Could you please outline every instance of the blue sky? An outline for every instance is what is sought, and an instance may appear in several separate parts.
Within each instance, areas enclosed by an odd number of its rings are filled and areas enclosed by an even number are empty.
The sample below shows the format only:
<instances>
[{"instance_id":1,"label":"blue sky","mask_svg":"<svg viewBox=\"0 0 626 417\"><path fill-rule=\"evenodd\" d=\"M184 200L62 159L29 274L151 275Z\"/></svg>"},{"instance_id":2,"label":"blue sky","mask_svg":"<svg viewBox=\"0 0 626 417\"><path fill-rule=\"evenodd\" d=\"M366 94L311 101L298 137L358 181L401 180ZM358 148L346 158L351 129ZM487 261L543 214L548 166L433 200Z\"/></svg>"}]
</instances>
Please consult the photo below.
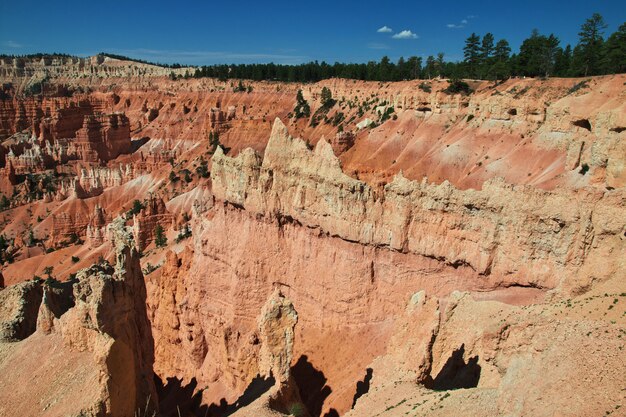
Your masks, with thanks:
<instances>
[{"instance_id":1,"label":"blue sky","mask_svg":"<svg viewBox=\"0 0 626 417\"><path fill-rule=\"evenodd\" d=\"M497 39L507 38L515 51L534 27L545 34L552 32L560 38L563 45L576 42L580 25L594 12L602 13L608 25L607 34L615 31L620 24L626 21L626 4L624 0L515 1L468 1L452 0L443 2L403 1L278 1L274 2L252 1L121 1L94 2L88 1L58 1L0 0L0 53L21 54L40 52L61 52L83 56L105 51L158 62L191 64L271 62L292 64L315 60L331 62L362 62L377 60L386 55L395 60L399 57L435 55L444 51L447 60L461 60L464 40L470 34L492 32Z\"/></svg>"}]
</instances>

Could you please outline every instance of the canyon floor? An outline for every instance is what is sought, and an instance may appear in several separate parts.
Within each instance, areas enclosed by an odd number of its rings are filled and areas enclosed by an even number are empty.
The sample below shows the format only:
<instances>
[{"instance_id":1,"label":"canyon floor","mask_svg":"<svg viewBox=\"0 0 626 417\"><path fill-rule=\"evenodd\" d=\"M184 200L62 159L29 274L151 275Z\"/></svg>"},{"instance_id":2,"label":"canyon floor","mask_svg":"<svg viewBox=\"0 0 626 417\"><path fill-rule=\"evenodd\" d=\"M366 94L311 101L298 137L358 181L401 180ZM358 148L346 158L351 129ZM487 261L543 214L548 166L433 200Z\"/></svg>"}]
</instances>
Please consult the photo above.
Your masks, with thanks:
<instances>
[{"instance_id":1,"label":"canyon floor","mask_svg":"<svg viewBox=\"0 0 626 417\"><path fill-rule=\"evenodd\" d=\"M312 84L242 81L189 77L186 69L172 69L100 56L88 58L0 58L0 416L354 416L626 416L626 75L562 79L512 79L502 82L467 80L471 94L451 94L446 79L386 82L331 79ZM294 110L299 89L311 112L303 117Z\"/></svg>"}]
</instances>

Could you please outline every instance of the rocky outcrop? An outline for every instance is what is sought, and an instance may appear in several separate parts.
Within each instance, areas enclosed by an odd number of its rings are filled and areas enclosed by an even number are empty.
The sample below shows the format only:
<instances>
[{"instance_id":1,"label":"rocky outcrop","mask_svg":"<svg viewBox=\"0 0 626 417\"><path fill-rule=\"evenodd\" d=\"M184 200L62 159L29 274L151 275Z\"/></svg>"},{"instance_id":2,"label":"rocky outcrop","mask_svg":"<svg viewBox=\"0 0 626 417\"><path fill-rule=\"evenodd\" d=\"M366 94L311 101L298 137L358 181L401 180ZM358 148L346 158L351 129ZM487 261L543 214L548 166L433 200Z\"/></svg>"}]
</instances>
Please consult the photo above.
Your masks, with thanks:
<instances>
[{"instance_id":1,"label":"rocky outcrop","mask_svg":"<svg viewBox=\"0 0 626 417\"><path fill-rule=\"evenodd\" d=\"M39 289L37 331L11 347L3 355L0 380L0 415L19 408L23 415L40 415L42 406L45 415L131 416L141 412L149 415L156 410L157 399L153 378L153 341L145 307L146 292L137 252L131 234L125 228L120 219L108 228L116 263L113 268L105 262L80 271L76 277L71 298L52 288L46 289L42 302L41 284L29 283L3 290L0 295L11 294L18 288L36 285ZM22 373L39 375L37 387L27 385L10 388L9 381ZM57 386L73 388L57 392ZM79 384L83 389L75 389L74 384ZM49 353L42 355L41 349Z\"/></svg>"},{"instance_id":2,"label":"rocky outcrop","mask_svg":"<svg viewBox=\"0 0 626 417\"><path fill-rule=\"evenodd\" d=\"M0 342L23 340L35 332L37 321L37 312L43 296L43 290L40 282L28 281L0 290Z\"/></svg>"},{"instance_id":3,"label":"rocky outcrop","mask_svg":"<svg viewBox=\"0 0 626 417\"><path fill-rule=\"evenodd\" d=\"M0 63L0 76L5 79L31 77L35 78L54 77L74 78L87 77L105 78L112 77L164 77L173 73L182 76L188 68L176 69L166 68L148 64L136 63L129 65L127 61L123 61L103 55L96 55L88 58L51 56L40 58L1 58Z\"/></svg>"},{"instance_id":4,"label":"rocky outcrop","mask_svg":"<svg viewBox=\"0 0 626 417\"><path fill-rule=\"evenodd\" d=\"M436 333L428 340L428 350L410 352L412 356L405 356L402 347L420 343L420 333L431 325L414 322L399 334L407 336L401 344L390 349L390 354L379 357L370 365L373 376L368 392L361 396L347 416L392 416L416 413L420 415L449 416L459 415L476 416L493 415L550 416L555 415L572 416L611 413L622 408L619 384L608 382L620 377L626 366L618 359L621 342L618 334L624 327L607 326L584 310L604 309L615 300L618 295L597 293L565 301L549 301L533 306L513 306L461 292L455 292L443 299ZM415 383L416 368L409 363L414 359L425 360L432 365L429 378L420 384ZM606 379L601 389L597 385Z\"/></svg>"},{"instance_id":5,"label":"rocky outcrop","mask_svg":"<svg viewBox=\"0 0 626 417\"><path fill-rule=\"evenodd\" d=\"M456 268L468 268L478 274L509 285L519 285L553 288L563 279L573 286L586 286L593 280L602 279L616 273L621 267L615 258L608 261L602 269L594 268L591 277L587 268L599 254L610 252L623 243L621 237L626 226L621 219L626 218L623 191L602 192L582 191L577 193L578 205L570 205L571 193L542 191L529 187L508 185L501 180L492 180L484 184L482 190L459 191L446 182L440 185L411 181L399 174L380 191L345 175L329 144L319 141L314 151L309 151L302 140L291 138L281 120L276 120L263 160L249 151L243 152L235 159L227 157L218 149L214 155L211 175L215 197L243 207L248 211L267 216L288 216L303 224L349 241L411 253L439 260Z\"/></svg>"},{"instance_id":6,"label":"rocky outcrop","mask_svg":"<svg viewBox=\"0 0 626 417\"><path fill-rule=\"evenodd\" d=\"M91 213L84 214L83 212L69 213L71 212L61 212L52 214L52 232L50 237L50 241L53 246L73 244L77 243L79 239L87 237L92 240L94 245L98 246L105 240L102 231L104 226L111 222L112 218L110 214L107 214L103 208L96 204Z\"/></svg>"},{"instance_id":7,"label":"rocky outcrop","mask_svg":"<svg viewBox=\"0 0 626 417\"><path fill-rule=\"evenodd\" d=\"M119 154L129 153L131 147L130 134L130 128L128 118L122 114L111 114L107 115L87 116L84 120L83 126L76 134L76 147L79 148L80 160L87 162L107 161L116 158Z\"/></svg>"},{"instance_id":8,"label":"rocky outcrop","mask_svg":"<svg viewBox=\"0 0 626 417\"><path fill-rule=\"evenodd\" d=\"M86 198L99 195L107 188L119 186L135 178L140 175L141 171L128 164L124 164L116 167L93 167L81 169L78 179L79 191L77 191L78 198Z\"/></svg>"},{"instance_id":9,"label":"rocky outcrop","mask_svg":"<svg viewBox=\"0 0 626 417\"><path fill-rule=\"evenodd\" d=\"M173 215L168 212L163 200L155 196L151 196L145 203L145 207L141 210L139 214L133 216L133 235L138 249L142 250L155 240L156 232L155 232L157 225L162 225L164 232L170 227L174 219Z\"/></svg>"},{"instance_id":10,"label":"rocky outcrop","mask_svg":"<svg viewBox=\"0 0 626 417\"><path fill-rule=\"evenodd\" d=\"M290 369L293 358L293 348L295 337L295 329L298 319L297 313L291 301L286 298L276 289L262 309L258 320L260 340L259 367L262 374L268 376L273 375L278 384L287 384L290 377Z\"/></svg>"},{"instance_id":11,"label":"rocky outcrop","mask_svg":"<svg viewBox=\"0 0 626 417\"><path fill-rule=\"evenodd\" d=\"M514 294L523 289L541 294L550 289L566 297L603 285L624 273L624 263L613 255L623 246L623 190L600 192L589 189L574 193L578 205L571 205L572 193L509 185L500 180L488 182L482 190L459 190L446 183L439 185L410 181L398 175L392 183L377 189L345 175L329 144L320 141L312 152L302 140L290 138L284 126L277 121L263 158L252 150L244 150L235 158L227 157L218 149L212 160L212 189L217 202L194 217L193 244L180 259L173 256L157 280L149 285L149 304L158 341L162 340L155 359L160 377L197 378L199 386L209 387L202 398L208 403L237 398L256 369L249 359L255 350L256 313L266 303L266 294L278 285L298 307L298 329L293 355L299 365L322 370L331 391L324 405L345 413L353 404L354 384L378 355L395 351L395 368L424 384L436 378L441 364L431 355L441 329L439 315L452 304L438 300L456 290ZM407 311L408 299L415 299Z\"/></svg>"},{"instance_id":12,"label":"rocky outcrop","mask_svg":"<svg viewBox=\"0 0 626 417\"><path fill-rule=\"evenodd\" d=\"M339 155L345 152L353 146L355 141L355 136L353 132L338 132L331 141L331 146L335 155Z\"/></svg>"}]
</instances>

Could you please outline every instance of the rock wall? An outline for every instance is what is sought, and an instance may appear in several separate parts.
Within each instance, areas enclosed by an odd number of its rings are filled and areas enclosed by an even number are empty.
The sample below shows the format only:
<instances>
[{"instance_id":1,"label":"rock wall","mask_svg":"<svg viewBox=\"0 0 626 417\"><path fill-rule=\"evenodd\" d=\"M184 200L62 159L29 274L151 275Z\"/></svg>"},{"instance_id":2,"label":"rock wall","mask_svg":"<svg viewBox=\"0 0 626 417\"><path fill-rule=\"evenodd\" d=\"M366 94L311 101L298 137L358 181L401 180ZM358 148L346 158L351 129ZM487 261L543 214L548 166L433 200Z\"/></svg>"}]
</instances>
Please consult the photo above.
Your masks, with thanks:
<instances>
[{"instance_id":1,"label":"rock wall","mask_svg":"<svg viewBox=\"0 0 626 417\"><path fill-rule=\"evenodd\" d=\"M312 152L301 139L292 139L280 121L276 121L263 158L252 150L243 150L236 158L226 157L219 149L213 157L211 175L215 203L194 214L193 243L181 256L170 255L161 273L148 282L148 300L155 339L155 370L160 377L197 378L199 386L207 386L202 399L208 404L234 399L256 375L254 361L256 325L254 317L276 286L292 300L299 316L294 349L294 367L307 366L322 372L329 390L323 408L344 412L352 406L355 383L377 356L402 345L397 326L405 320L405 305L419 290L434 296L445 296L453 290L514 292L522 290L576 294L624 273L624 263L614 254L624 249L624 190L600 192L590 189L572 193L509 185L500 180L488 182L481 190L461 191L446 183L439 185L410 181L398 175L392 183L378 189L344 175L330 145L321 140ZM405 349L420 353L411 363L425 381L433 364L423 357L433 348L428 344ZM424 323L420 338L437 332Z\"/></svg>"},{"instance_id":2,"label":"rock wall","mask_svg":"<svg viewBox=\"0 0 626 417\"><path fill-rule=\"evenodd\" d=\"M279 215L288 216L303 224L349 241L411 253L439 260L451 266L468 268L477 274L506 284L553 288L563 279L570 286L585 286L590 284L580 279L595 280L617 273L617 259L609 260L601 270L596 269L593 273L585 267L602 253L609 253L622 244L626 228L623 190L609 191L582 190L576 193L577 205L568 204L572 197L570 192L548 192L525 186L511 186L498 179L486 182L481 190L459 191L446 182L440 185L409 181L399 174L382 189L375 189L344 174L328 142L319 141L314 151L309 151L304 142L290 137L285 126L277 119L263 159L246 150L235 159L226 157L219 149L214 156L211 175L215 197L243 207L248 211L266 216Z\"/></svg>"},{"instance_id":3,"label":"rock wall","mask_svg":"<svg viewBox=\"0 0 626 417\"><path fill-rule=\"evenodd\" d=\"M86 116L84 120L83 126L76 134L76 146L79 148L80 160L87 162L107 161L115 158L121 154L129 153L131 148L130 129L128 118L122 114L111 114L109 115Z\"/></svg>"}]
</instances>

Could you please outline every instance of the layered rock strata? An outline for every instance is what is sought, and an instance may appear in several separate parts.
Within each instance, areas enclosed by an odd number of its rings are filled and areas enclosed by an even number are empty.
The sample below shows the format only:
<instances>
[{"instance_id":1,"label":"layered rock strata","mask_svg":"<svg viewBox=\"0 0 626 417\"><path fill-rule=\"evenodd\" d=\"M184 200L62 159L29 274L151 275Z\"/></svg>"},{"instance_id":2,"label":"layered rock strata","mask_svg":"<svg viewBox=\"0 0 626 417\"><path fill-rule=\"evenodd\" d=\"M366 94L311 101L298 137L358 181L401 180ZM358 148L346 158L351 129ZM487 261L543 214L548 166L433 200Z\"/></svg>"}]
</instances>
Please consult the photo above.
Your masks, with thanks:
<instances>
[{"instance_id":1,"label":"layered rock strata","mask_svg":"<svg viewBox=\"0 0 626 417\"><path fill-rule=\"evenodd\" d=\"M294 369L313 369L322 373L326 385L315 388L298 383L302 394L318 388L325 393L322 407L313 395L301 398L309 410L346 412L353 404L354 384L377 357L391 351L406 352L395 357L401 369L410 369L415 380L427 385L440 363L433 359L440 307L437 298L414 310L419 329L405 331L407 302L419 291L444 300L453 290L491 292L497 297L531 302L551 290L559 294L579 294L625 273L624 261L616 254L623 250L625 207L623 190L601 191L590 189L572 193L509 185L498 179L485 184L482 190L458 190L447 183L436 185L398 177L384 187L375 188L345 175L329 144L321 140L311 152L304 141L291 138L280 121L276 121L263 157L251 150L244 150L235 158L227 157L218 149L212 160L211 180L215 202L194 215L193 243L181 256L171 254L159 277L148 283L149 304L157 346L154 370L162 377L195 378L205 389L202 400L209 404L223 398L235 400L257 372L249 359L256 332L255 318L271 288L278 287L298 306L298 330L295 336Z\"/></svg>"}]
</instances>

